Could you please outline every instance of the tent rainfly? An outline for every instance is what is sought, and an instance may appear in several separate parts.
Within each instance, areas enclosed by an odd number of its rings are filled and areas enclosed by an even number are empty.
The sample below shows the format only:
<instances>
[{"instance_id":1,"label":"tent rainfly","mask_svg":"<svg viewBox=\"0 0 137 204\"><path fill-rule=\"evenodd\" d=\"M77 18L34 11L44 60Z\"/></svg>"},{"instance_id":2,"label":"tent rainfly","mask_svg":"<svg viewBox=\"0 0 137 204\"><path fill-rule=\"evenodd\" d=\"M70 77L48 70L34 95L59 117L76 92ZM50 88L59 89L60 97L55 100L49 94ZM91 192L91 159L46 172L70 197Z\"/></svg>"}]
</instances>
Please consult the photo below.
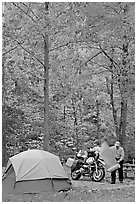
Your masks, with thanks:
<instances>
[{"instance_id":1,"label":"tent rainfly","mask_svg":"<svg viewBox=\"0 0 137 204\"><path fill-rule=\"evenodd\" d=\"M2 193L5 194L17 194L32 193L47 192L51 192L71 189L71 183L68 176L65 171L62 165L61 164L59 157L52 154L48 152L41 150L36 150L32 149L34 150L30 150L22 152L10 158L9 159L2 181Z\"/></svg>"}]
</instances>

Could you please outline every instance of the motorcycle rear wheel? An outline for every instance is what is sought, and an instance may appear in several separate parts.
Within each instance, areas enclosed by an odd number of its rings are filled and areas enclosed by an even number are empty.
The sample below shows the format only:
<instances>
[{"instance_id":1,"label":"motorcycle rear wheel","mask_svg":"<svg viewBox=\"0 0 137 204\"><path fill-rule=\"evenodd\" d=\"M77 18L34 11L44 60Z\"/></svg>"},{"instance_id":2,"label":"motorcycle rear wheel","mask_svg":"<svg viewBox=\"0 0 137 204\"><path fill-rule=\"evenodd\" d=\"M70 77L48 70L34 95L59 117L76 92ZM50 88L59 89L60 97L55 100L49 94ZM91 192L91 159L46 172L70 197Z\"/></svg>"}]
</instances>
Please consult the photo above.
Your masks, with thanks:
<instances>
[{"instance_id":1,"label":"motorcycle rear wheel","mask_svg":"<svg viewBox=\"0 0 137 204\"><path fill-rule=\"evenodd\" d=\"M77 173L76 171L78 170L71 170L71 177L73 180L77 180L81 177L81 173L79 172Z\"/></svg>"},{"instance_id":2,"label":"motorcycle rear wheel","mask_svg":"<svg viewBox=\"0 0 137 204\"><path fill-rule=\"evenodd\" d=\"M96 172L96 168L93 172L92 175L92 180L96 182L99 182L103 180L105 176L105 169L103 168L98 168Z\"/></svg>"}]
</instances>

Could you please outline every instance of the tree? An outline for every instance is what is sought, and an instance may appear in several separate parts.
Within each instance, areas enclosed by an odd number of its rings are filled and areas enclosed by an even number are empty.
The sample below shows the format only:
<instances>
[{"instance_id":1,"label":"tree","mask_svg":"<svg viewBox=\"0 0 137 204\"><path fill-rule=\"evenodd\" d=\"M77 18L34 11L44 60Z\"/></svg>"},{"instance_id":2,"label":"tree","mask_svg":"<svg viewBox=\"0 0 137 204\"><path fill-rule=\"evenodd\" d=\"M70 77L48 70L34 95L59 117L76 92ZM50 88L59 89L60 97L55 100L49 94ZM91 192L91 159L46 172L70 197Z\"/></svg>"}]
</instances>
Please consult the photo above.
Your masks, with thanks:
<instances>
[{"instance_id":1,"label":"tree","mask_svg":"<svg viewBox=\"0 0 137 204\"><path fill-rule=\"evenodd\" d=\"M36 61L44 67L44 99L45 103L44 118L44 128L46 132L44 133L45 135L44 149L48 148L49 133L48 132L48 68L48 37L47 33L43 35L43 28L39 26L39 22L41 21L41 25L42 27L44 20L45 22L45 27L47 24L47 18L48 10L47 12L48 6L47 8L48 3L45 3L45 13L43 9L44 14L44 16L42 12L42 15L38 17L39 13L34 9L36 9L35 4L27 3L26 4L22 3L8 3L6 9L6 13L8 14L6 19L6 23L7 29L4 34L6 38L10 38L13 44L16 44L15 48L19 50L24 50L24 60L25 64L27 62L27 58L32 61ZM43 47L44 53L42 54L44 57L44 63L42 58L37 55L39 55L38 51L36 54L31 46L35 45L34 46L38 48L41 43L40 40L38 45L37 47L37 42L38 42L40 35L41 37L42 35L44 48ZM19 19L21 19L20 24L19 21L14 18L14 11L16 17L17 15ZM40 3L39 5L39 9L41 9L42 5ZM26 32L24 31L28 31L28 36L26 36ZM26 18L26 25L24 26L25 21L24 21ZM4 54L5 54L9 53L6 50ZM34 39L33 38L37 40L31 40L29 39ZM42 53L41 49L38 50ZM7 12L9 8L10 12ZM10 28L14 28L11 31ZM30 79L32 79L32 76L30 76ZM21 44L21 40L23 41ZM34 73L31 74L34 75ZM11 21L12 23L9 22ZM29 36L30 38L27 37ZM12 48L11 51L13 50Z\"/></svg>"},{"instance_id":2,"label":"tree","mask_svg":"<svg viewBox=\"0 0 137 204\"><path fill-rule=\"evenodd\" d=\"M101 139L107 133L110 139L115 139L115 132L117 137L122 142L125 134L131 134L134 140L134 131L130 129L130 125L134 127L132 120L133 116L134 102L134 16L133 12L134 8L134 3L116 3L81 2L31 3L16 2L14 3L5 3L5 19L3 33L4 44L3 50L5 81L4 89L5 101L5 107L11 107L14 105L15 110L23 111L24 116L22 120L18 111L18 117L22 122L22 126L18 125L18 132L15 133L14 138L20 138L25 145L25 141L36 140L39 146L50 151L60 151L64 152L65 148L67 153L71 148L66 145L73 141L73 147L80 145L84 142L92 142L97 138ZM92 120L87 121L83 119L88 117ZM14 113L10 114L15 117ZM126 32L126 38L124 37Z\"/></svg>"},{"instance_id":3,"label":"tree","mask_svg":"<svg viewBox=\"0 0 137 204\"><path fill-rule=\"evenodd\" d=\"M47 150L49 149L48 145L49 147L49 48L48 35L49 34L45 33L44 40L44 147L43 149ZM48 16L47 18L48 10L48 2L46 2L45 5L46 19L46 23L48 20L47 21ZM49 26L47 22L46 25L47 26Z\"/></svg>"},{"instance_id":4,"label":"tree","mask_svg":"<svg viewBox=\"0 0 137 204\"><path fill-rule=\"evenodd\" d=\"M90 28L83 31L86 40L88 40L93 46L93 43L96 44L96 48L100 51L93 56L89 62L91 64L95 64L106 69L111 74L105 77L109 79L109 90L110 100L112 107L114 122L116 129L116 133L117 137L123 145L125 139L126 133L127 106L128 102L129 94L131 86L132 77L131 74L131 70L134 70L134 58L133 60L134 52L134 20L133 16L134 10L134 3L99 3L88 4L87 2L85 12L87 16L87 26ZM119 93L120 100L118 109L117 110L115 99L115 90L117 94L118 89ZM121 108L120 117L118 116L118 112L119 108ZM90 9L94 9L93 13ZM107 81L107 88L108 86L108 79ZM115 83L115 88L113 87ZM99 10L99 12L95 11Z\"/></svg>"}]
</instances>

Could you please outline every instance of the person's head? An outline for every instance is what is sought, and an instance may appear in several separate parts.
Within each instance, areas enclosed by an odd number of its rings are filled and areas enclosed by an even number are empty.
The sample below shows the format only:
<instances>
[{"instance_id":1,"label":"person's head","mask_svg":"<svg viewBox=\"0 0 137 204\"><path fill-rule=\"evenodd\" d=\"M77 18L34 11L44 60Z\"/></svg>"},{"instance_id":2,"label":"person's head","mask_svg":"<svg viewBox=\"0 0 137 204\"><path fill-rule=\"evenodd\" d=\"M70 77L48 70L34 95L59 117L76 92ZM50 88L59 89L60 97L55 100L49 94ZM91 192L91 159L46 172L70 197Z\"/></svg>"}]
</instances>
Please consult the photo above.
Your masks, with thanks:
<instances>
[{"instance_id":1,"label":"person's head","mask_svg":"<svg viewBox=\"0 0 137 204\"><path fill-rule=\"evenodd\" d=\"M120 147L120 142L118 141L115 142L115 147L118 148Z\"/></svg>"}]
</instances>

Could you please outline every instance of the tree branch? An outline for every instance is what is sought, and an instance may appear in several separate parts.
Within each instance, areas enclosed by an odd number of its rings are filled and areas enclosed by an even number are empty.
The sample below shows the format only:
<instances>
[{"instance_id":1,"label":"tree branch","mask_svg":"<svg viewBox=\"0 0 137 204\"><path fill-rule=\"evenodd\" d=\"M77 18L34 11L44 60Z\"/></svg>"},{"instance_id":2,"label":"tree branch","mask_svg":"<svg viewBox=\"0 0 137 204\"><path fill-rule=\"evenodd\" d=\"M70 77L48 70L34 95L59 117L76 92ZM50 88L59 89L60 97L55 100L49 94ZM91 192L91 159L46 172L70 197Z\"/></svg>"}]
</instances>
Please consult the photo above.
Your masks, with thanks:
<instances>
[{"instance_id":1,"label":"tree branch","mask_svg":"<svg viewBox=\"0 0 137 204\"><path fill-rule=\"evenodd\" d=\"M39 34L42 35L43 38L45 36L41 33L41 29L40 31L39 29L36 25L37 22L29 15L19 6L13 2L12 3L13 5L19 9L24 13L26 14L24 15L26 15L35 23L35 27ZM35 14L34 15L35 17Z\"/></svg>"},{"instance_id":2,"label":"tree branch","mask_svg":"<svg viewBox=\"0 0 137 204\"><path fill-rule=\"evenodd\" d=\"M13 42L14 41L24 50L30 55L34 58L44 67L44 63L32 53L29 51L24 47L23 47L21 43L12 37L10 36L8 37L12 38Z\"/></svg>"},{"instance_id":3,"label":"tree branch","mask_svg":"<svg viewBox=\"0 0 137 204\"><path fill-rule=\"evenodd\" d=\"M102 51L99 52L93 56L88 60L85 62L86 67L87 65L87 63L96 57L103 52L100 52Z\"/></svg>"},{"instance_id":4,"label":"tree branch","mask_svg":"<svg viewBox=\"0 0 137 204\"><path fill-rule=\"evenodd\" d=\"M59 46L51 49L48 51L53 51L60 48L67 46L70 44L83 43L88 43L85 41L80 40L78 41L73 41L75 42L71 41L73 42L70 41L65 44ZM93 47L95 46L89 48L96 49L100 49L97 47Z\"/></svg>"},{"instance_id":5,"label":"tree branch","mask_svg":"<svg viewBox=\"0 0 137 204\"><path fill-rule=\"evenodd\" d=\"M100 50L108 57L110 61L114 63L113 66L114 66L114 64L117 66L118 66L117 62L107 54L105 50L100 46L102 45L99 45Z\"/></svg>"},{"instance_id":6,"label":"tree branch","mask_svg":"<svg viewBox=\"0 0 137 204\"><path fill-rule=\"evenodd\" d=\"M94 64L98 65L101 69L101 66L103 68L112 73L113 73L113 70L109 67L111 66L107 66L97 63L94 62Z\"/></svg>"},{"instance_id":7,"label":"tree branch","mask_svg":"<svg viewBox=\"0 0 137 204\"><path fill-rule=\"evenodd\" d=\"M16 46L11 49L1 54L3 55L3 56L16 49L18 46Z\"/></svg>"},{"instance_id":8,"label":"tree branch","mask_svg":"<svg viewBox=\"0 0 137 204\"><path fill-rule=\"evenodd\" d=\"M19 9L24 13L30 18L31 18L31 20L35 23L37 22L29 15L19 6L13 2L12 3L13 5Z\"/></svg>"},{"instance_id":9,"label":"tree branch","mask_svg":"<svg viewBox=\"0 0 137 204\"><path fill-rule=\"evenodd\" d=\"M32 14L36 17L39 22L39 17L32 11L33 10L29 8L25 3L21 2Z\"/></svg>"}]
</instances>

